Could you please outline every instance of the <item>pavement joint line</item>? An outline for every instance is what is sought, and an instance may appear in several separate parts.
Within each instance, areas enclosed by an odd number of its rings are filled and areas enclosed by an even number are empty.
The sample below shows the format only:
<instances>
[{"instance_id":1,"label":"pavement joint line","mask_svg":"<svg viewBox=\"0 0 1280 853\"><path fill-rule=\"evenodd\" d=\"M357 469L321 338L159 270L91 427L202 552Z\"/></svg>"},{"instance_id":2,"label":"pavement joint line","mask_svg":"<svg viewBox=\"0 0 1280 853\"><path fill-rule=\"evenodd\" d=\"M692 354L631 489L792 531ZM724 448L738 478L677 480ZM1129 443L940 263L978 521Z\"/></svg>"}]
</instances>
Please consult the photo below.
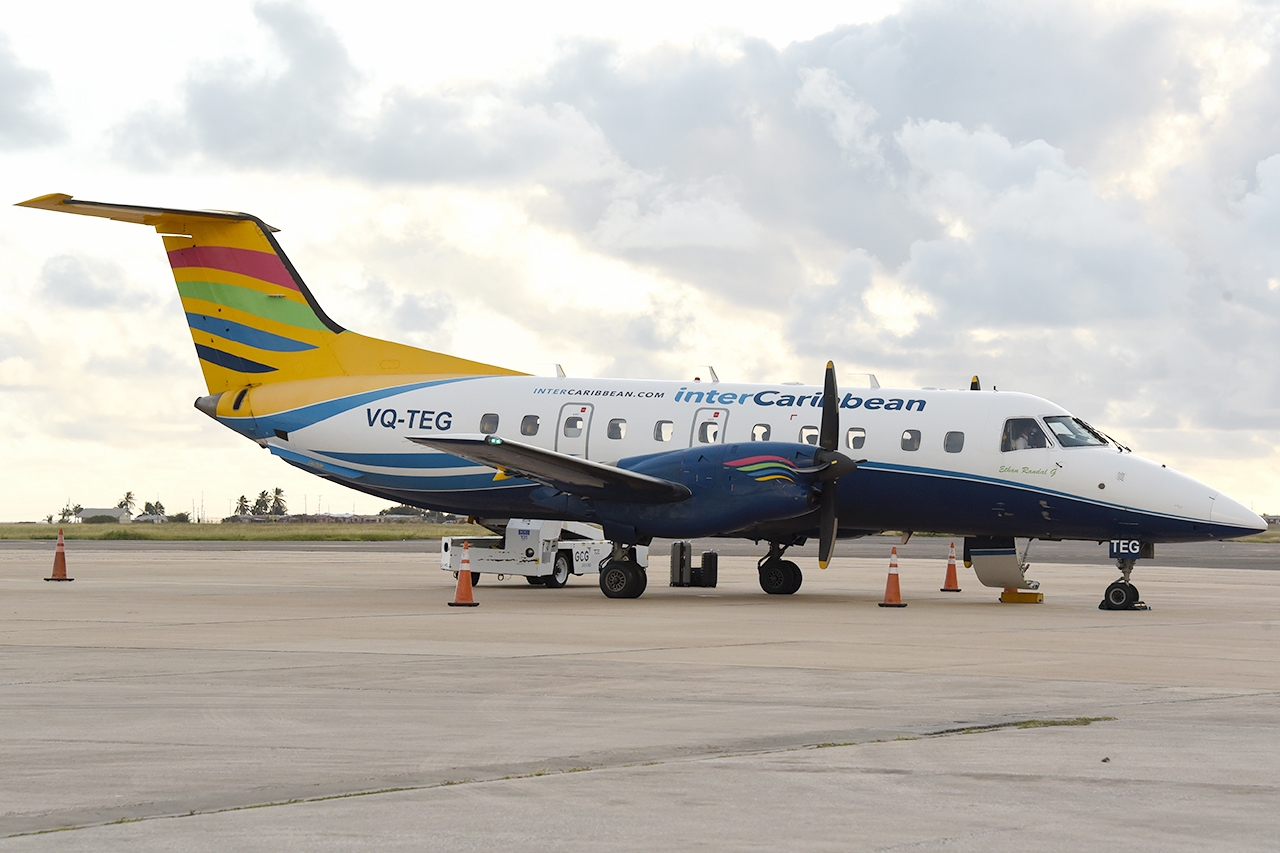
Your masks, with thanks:
<instances>
[{"instance_id":1,"label":"pavement joint line","mask_svg":"<svg viewBox=\"0 0 1280 853\"><path fill-rule=\"evenodd\" d=\"M490 768L457 768L453 771L442 771L440 775L457 775L430 782L380 786L376 788L273 800L207 809L190 809L185 813L176 811L137 815L124 815L116 819L93 821L7 833L3 837L12 838L139 822L231 813L255 809L305 804L388 794L431 790L464 785L484 784L568 775L574 773L629 769L771 755L890 742L934 739L973 733L988 733L1027 727L1027 723L1041 723L1033 728L1045 728L1057 725L1088 725L1094 721L1116 719L1075 717L1068 721L1035 718L918 733L889 728L855 730L866 735L885 735L843 741L815 740L807 737L791 743L774 746L732 748L724 746L684 747L666 747L672 754L654 759L591 763L582 757L574 757L522 762L509 769L526 768L512 773L499 774L501 770Z\"/></svg>"},{"instance_id":2,"label":"pavement joint line","mask_svg":"<svg viewBox=\"0 0 1280 853\"><path fill-rule=\"evenodd\" d=\"M997 836L1022 831L1022 826L1007 827L990 829L952 836L941 836L874 848L875 851L888 851L939 847L944 845L949 846L956 843Z\"/></svg>"},{"instance_id":3,"label":"pavement joint line","mask_svg":"<svg viewBox=\"0 0 1280 853\"><path fill-rule=\"evenodd\" d=\"M243 672L242 668L194 672L182 671L160 673L148 672L68 678L56 680L0 681L0 685L12 687L56 684L113 683L203 675L225 675ZM71 649L97 651L194 652L297 655L317 653L309 650L240 648L186 647L23 646L19 648L38 648L56 652ZM927 675L968 679L977 677L998 680L1025 680L1025 675L989 673L976 676L958 670L975 668L952 665L943 672L934 671L935 664L926 664L916 668L901 667L873 670L878 675ZM1219 695L1159 698L1126 702L1126 706L1159 705L1255 697L1280 696L1280 691L1236 688ZM425 662L445 663L462 659L475 661L475 655L344 650L325 654L338 655L402 657L401 665L408 666ZM509 663L515 661L578 657L586 660L607 659L620 652L596 650L589 651L522 655L486 656L480 660ZM1118 683L1155 690L1200 690L1205 688L1189 686L1056 678L1045 679L1046 683L1113 685ZM717 663L716 667L753 668L807 672L829 672L832 667L789 664L743 663ZM251 669L256 673L319 671L340 667L334 662L286 666L263 666ZM804 644L808 641L798 640L773 643L748 643L709 647L705 646L660 647L620 651L626 653L716 648L734 648L738 646ZM346 688L331 685L312 689L335 690L354 689L367 692L370 688ZM649 662L656 666L667 665L664 661ZM10 648L0 643L0 648Z\"/></svg>"}]
</instances>

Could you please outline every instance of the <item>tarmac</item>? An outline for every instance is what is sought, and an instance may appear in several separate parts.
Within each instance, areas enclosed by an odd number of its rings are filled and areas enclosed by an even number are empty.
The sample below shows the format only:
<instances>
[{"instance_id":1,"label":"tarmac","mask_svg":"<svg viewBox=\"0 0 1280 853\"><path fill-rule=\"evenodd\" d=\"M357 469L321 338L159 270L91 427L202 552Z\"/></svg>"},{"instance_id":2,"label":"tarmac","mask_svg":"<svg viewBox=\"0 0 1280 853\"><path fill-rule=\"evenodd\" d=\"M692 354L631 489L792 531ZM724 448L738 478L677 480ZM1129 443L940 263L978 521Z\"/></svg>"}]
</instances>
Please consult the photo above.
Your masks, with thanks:
<instances>
[{"instance_id":1,"label":"tarmac","mask_svg":"<svg viewBox=\"0 0 1280 853\"><path fill-rule=\"evenodd\" d=\"M0 850L637 850L705 848L744 850L1276 850L1280 840L1280 577L1265 545L1195 546L1139 566L1133 577L1151 611L1099 611L1102 590L1117 574L1104 558L1058 562L1090 553L1033 545L1031 573L1043 584L1044 604L1005 604L960 566L961 594L942 593L947 542L917 538L899 549L904 609L879 608L891 539L841 544L827 572L799 551L806 582L794 597L767 596L759 590L753 557L725 548L717 589L670 589L659 550L642 599L605 600L591 576L556 591L485 575L475 590L479 608L449 608L454 579L440 570L436 543L260 543L68 542L69 584L47 583L53 543L0 543Z\"/></svg>"}]
</instances>

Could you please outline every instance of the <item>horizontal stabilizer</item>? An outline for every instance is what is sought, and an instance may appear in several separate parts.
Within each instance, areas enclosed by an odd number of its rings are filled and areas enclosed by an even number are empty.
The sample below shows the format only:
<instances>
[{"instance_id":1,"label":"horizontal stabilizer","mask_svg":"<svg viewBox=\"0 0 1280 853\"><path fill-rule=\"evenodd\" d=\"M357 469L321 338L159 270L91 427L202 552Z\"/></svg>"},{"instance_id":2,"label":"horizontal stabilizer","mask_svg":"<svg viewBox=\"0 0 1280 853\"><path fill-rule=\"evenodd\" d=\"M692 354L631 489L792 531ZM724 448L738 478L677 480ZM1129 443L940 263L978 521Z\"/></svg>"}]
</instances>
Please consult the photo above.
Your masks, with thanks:
<instances>
[{"instance_id":1,"label":"horizontal stabilizer","mask_svg":"<svg viewBox=\"0 0 1280 853\"><path fill-rule=\"evenodd\" d=\"M681 484L565 454L503 439L496 436L455 436L451 437L409 437L410 441L518 476L548 485L570 494L615 502L652 504L677 502L689 498L692 492Z\"/></svg>"},{"instance_id":2,"label":"horizontal stabilizer","mask_svg":"<svg viewBox=\"0 0 1280 853\"><path fill-rule=\"evenodd\" d=\"M169 220L180 220L185 218L206 219L220 219L234 221L252 221L260 223L264 229L274 232L280 230L263 223L252 215L230 211L192 210L106 203L75 199L68 194L56 193L17 203L18 206L106 218L118 221L154 226L163 231Z\"/></svg>"}]
</instances>

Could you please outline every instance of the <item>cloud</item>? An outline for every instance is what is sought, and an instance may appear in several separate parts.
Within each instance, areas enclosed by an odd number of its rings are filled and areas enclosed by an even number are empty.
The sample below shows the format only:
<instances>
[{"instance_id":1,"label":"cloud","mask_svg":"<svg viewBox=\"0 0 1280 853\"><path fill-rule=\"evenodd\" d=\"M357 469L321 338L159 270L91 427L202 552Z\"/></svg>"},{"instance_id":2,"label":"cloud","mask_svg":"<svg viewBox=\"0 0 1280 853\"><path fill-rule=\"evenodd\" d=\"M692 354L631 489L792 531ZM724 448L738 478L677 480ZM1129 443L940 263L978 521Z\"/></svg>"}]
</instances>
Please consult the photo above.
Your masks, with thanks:
<instances>
[{"instance_id":1,"label":"cloud","mask_svg":"<svg viewBox=\"0 0 1280 853\"><path fill-rule=\"evenodd\" d=\"M48 259L41 268L39 275L39 294L45 301L67 307L88 309L111 307L127 300L147 298L128 289L122 270L111 262L73 254L63 254Z\"/></svg>"},{"instance_id":2,"label":"cloud","mask_svg":"<svg viewBox=\"0 0 1280 853\"><path fill-rule=\"evenodd\" d=\"M157 106L129 117L113 133L117 155L131 163L152 167L194 151L247 169L261 169L286 163L299 164L318 161L336 143L335 134L348 115L360 79L338 34L299 3L261 2L255 6L255 15L274 37L284 69L276 75L256 68L250 60L230 57L208 63L189 77L184 88L182 108L177 111Z\"/></svg>"},{"instance_id":3,"label":"cloud","mask_svg":"<svg viewBox=\"0 0 1280 853\"><path fill-rule=\"evenodd\" d=\"M47 72L23 66L11 49L8 39L0 33L0 148L24 148L55 140L64 135L60 124L52 118L47 102L50 89L50 78Z\"/></svg>"},{"instance_id":4,"label":"cloud","mask_svg":"<svg viewBox=\"0 0 1280 853\"><path fill-rule=\"evenodd\" d=\"M1275 62L1280 14L1259 5L1228 14L1153 7L975 2L918 2L874 24L842 28L780 50L758 40L739 38L734 49L665 45L630 55L603 41L568 41L555 61L519 80L477 80L372 93L334 31L298 4L260 4L257 18L278 43L277 71L222 60L192 70L177 109L157 108L129 117L116 134L164 163L197 157L246 172L268 169L337 176L375 187L409 185L523 193L529 226L568 235L583 251L625 262L714 305L731 303L780 331L772 346L788 364L840 360L928 385L960 385L973 371L988 374L1001 386L1043 390L1093 416L1138 428L1270 429L1279 416L1280 295L1280 62ZM665 363L659 351L688 343L656 293L645 316L622 322L602 308L585 307L610 325L580 340L606 347L618 373ZM518 277L504 277L501 312L536 335L553 315ZM446 317L452 303L386 292L379 297L399 316ZM590 298L608 303L604 284Z\"/></svg>"},{"instance_id":5,"label":"cloud","mask_svg":"<svg viewBox=\"0 0 1280 853\"><path fill-rule=\"evenodd\" d=\"M591 235L593 242L605 247L657 249L694 246L746 250L760 237L761 227L734 202L705 197L695 197L689 200L658 198L643 212L637 199L630 197L616 200L607 208Z\"/></svg>"},{"instance_id":6,"label":"cloud","mask_svg":"<svg viewBox=\"0 0 1280 853\"><path fill-rule=\"evenodd\" d=\"M829 123L832 136L849 162L855 166L883 166L884 162L880 149L881 140L878 135L869 132L879 115L872 107L857 99L847 85L837 79L830 69L801 68L799 72L803 83L796 95L797 106L815 110L825 115Z\"/></svg>"},{"instance_id":7,"label":"cloud","mask_svg":"<svg viewBox=\"0 0 1280 853\"><path fill-rule=\"evenodd\" d=\"M390 330L395 338L432 350L447 349L452 342L456 324L456 308L449 295L440 291L430 291L423 293L400 293L393 290L384 280L373 280L358 292L358 300L377 306L378 313L391 319Z\"/></svg>"}]
</instances>

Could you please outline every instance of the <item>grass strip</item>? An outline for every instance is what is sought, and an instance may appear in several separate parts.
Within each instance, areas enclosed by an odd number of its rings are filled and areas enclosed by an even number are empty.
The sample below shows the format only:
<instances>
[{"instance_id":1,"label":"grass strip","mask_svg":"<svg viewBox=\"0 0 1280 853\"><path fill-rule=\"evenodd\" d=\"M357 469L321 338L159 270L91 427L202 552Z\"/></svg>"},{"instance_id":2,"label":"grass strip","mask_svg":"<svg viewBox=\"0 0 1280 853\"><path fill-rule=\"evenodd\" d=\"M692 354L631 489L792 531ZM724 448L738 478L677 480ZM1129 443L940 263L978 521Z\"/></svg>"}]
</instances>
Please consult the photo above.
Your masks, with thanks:
<instances>
[{"instance_id":1,"label":"grass strip","mask_svg":"<svg viewBox=\"0 0 1280 853\"><path fill-rule=\"evenodd\" d=\"M66 540L105 541L125 540L132 541L392 541L438 539L444 536L475 536L492 534L479 526L462 524L392 523L282 523L251 524L232 523L222 524L169 523L163 524L70 524L61 526ZM57 540L59 524L0 524L0 540Z\"/></svg>"}]
</instances>

